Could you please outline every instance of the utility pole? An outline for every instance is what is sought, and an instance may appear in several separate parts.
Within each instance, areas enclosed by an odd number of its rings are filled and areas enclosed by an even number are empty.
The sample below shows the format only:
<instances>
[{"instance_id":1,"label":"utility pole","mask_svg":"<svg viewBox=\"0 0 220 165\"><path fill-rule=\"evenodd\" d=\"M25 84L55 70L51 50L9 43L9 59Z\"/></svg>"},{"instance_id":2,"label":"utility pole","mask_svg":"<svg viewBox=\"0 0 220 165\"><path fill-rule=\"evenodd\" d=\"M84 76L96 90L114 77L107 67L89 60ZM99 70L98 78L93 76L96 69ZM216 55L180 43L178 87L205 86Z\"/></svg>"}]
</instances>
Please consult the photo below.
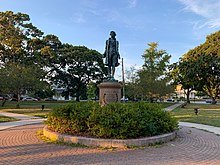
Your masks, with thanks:
<instances>
[{"instance_id":1,"label":"utility pole","mask_svg":"<svg viewBox=\"0 0 220 165\"><path fill-rule=\"evenodd\" d=\"M124 102L125 100L125 86L124 73L124 68L123 57L122 59L122 77L123 89L122 87L123 91L123 98L122 96Z\"/></svg>"}]
</instances>

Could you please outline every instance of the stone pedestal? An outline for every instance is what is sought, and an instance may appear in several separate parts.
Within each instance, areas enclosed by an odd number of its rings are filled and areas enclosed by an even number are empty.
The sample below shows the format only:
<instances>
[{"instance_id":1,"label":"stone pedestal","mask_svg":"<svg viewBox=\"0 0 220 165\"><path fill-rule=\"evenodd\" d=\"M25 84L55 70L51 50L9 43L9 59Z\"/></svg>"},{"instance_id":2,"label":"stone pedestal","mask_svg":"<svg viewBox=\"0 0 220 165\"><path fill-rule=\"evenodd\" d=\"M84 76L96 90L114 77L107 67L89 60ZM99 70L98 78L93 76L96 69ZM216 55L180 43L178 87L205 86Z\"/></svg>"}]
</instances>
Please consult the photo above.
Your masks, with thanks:
<instances>
[{"instance_id":1,"label":"stone pedestal","mask_svg":"<svg viewBox=\"0 0 220 165\"><path fill-rule=\"evenodd\" d=\"M105 81L107 82L102 82L102 83L98 85L99 89L99 102L101 106L103 106L107 104L112 103L120 102L121 96L121 92L122 86L119 82L115 81Z\"/></svg>"}]
</instances>

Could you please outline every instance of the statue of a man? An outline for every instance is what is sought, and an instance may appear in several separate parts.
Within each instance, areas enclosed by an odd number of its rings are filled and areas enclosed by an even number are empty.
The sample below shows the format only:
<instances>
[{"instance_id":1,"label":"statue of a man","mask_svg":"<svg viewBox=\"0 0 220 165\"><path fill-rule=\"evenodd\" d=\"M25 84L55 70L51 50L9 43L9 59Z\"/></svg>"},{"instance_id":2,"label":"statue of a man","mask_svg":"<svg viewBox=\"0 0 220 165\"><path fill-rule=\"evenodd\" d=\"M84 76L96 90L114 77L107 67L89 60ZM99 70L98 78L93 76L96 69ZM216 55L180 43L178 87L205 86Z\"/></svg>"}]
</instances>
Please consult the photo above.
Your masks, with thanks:
<instances>
[{"instance_id":1,"label":"statue of a man","mask_svg":"<svg viewBox=\"0 0 220 165\"><path fill-rule=\"evenodd\" d=\"M105 51L103 55L103 56L105 59L105 65L109 66L108 67L108 79L114 79L115 69L115 67L119 66L118 58L119 59L120 59L120 55L118 50L119 46L119 42L117 41L115 37L116 37L116 33L113 31L111 31L110 34L111 37L107 40L106 39L106 44Z\"/></svg>"}]
</instances>

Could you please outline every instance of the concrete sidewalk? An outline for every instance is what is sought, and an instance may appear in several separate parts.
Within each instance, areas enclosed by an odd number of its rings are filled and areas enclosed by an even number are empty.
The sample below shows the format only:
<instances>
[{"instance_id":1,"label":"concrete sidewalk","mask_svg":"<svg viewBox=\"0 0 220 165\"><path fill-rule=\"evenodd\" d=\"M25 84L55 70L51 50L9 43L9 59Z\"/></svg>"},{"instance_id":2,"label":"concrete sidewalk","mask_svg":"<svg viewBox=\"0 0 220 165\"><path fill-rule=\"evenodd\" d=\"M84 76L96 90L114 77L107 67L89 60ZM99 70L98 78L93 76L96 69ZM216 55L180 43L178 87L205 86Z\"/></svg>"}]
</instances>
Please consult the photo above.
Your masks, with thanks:
<instances>
[{"instance_id":1,"label":"concrete sidewalk","mask_svg":"<svg viewBox=\"0 0 220 165\"><path fill-rule=\"evenodd\" d=\"M19 126L41 123L46 120L46 119L38 117L25 115L24 114L20 114L5 112L0 112L0 116L5 116L15 118L20 120L18 121L10 122L6 122L0 123L0 131L3 130L14 127Z\"/></svg>"},{"instance_id":2,"label":"concrete sidewalk","mask_svg":"<svg viewBox=\"0 0 220 165\"><path fill-rule=\"evenodd\" d=\"M41 123L47 119L31 119L29 120L23 120L11 122L8 122L0 123L0 131L3 130L14 127L26 125L36 124Z\"/></svg>"},{"instance_id":3,"label":"concrete sidewalk","mask_svg":"<svg viewBox=\"0 0 220 165\"><path fill-rule=\"evenodd\" d=\"M164 109L167 111L171 111L176 108L181 106L183 103L177 103L179 104L175 104Z\"/></svg>"},{"instance_id":4,"label":"concrete sidewalk","mask_svg":"<svg viewBox=\"0 0 220 165\"><path fill-rule=\"evenodd\" d=\"M11 113L9 112L0 112L0 116L5 116L15 118L20 120L35 119L40 119L40 117L30 116L22 114Z\"/></svg>"},{"instance_id":5,"label":"concrete sidewalk","mask_svg":"<svg viewBox=\"0 0 220 165\"><path fill-rule=\"evenodd\" d=\"M216 127L202 124L191 123L187 122L179 122L180 127L181 126L185 126L188 127L195 128L203 130L214 133L218 135L220 135L220 127Z\"/></svg>"}]
</instances>

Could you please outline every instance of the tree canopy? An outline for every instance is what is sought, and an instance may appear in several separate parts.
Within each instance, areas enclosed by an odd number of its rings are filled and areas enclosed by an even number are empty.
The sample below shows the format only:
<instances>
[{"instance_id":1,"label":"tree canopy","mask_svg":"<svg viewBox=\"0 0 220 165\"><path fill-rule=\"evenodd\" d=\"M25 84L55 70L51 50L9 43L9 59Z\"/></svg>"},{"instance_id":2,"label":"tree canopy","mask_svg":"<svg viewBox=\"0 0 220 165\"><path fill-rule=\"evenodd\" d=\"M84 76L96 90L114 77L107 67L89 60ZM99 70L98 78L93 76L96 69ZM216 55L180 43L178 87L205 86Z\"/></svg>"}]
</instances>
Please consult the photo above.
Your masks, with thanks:
<instances>
[{"instance_id":1,"label":"tree canopy","mask_svg":"<svg viewBox=\"0 0 220 165\"><path fill-rule=\"evenodd\" d=\"M214 33L207 36L206 39L205 43L202 44L189 51L185 54L183 56L179 63L177 71L178 70L179 70L178 74L180 75L179 78L177 75L174 79L178 80L180 84L182 84L184 88L189 88L203 91L209 96L213 99L214 104L215 100L219 94L220 81L220 31L218 31ZM183 76L182 79L180 76L182 76Z\"/></svg>"},{"instance_id":2,"label":"tree canopy","mask_svg":"<svg viewBox=\"0 0 220 165\"><path fill-rule=\"evenodd\" d=\"M93 80L94 81L101 81L104 77L106 70L103 63L102 56L100 53L94 50L88 49L87 47L83 46L74 46L69 44L65 44L64 43L62 51L61 49L61 55L59 58L57 67L52 74L53 75L52 79L55 83L57 86L65 88L67 93L71 96L76 97L78 102L79 100L81 95L85 93L86 93L86 87L89 82Z\"/></svg>"},{"instance_id":3,"label":"tree canopy","mask_svg":"<svg viewBox=\"0 0 220 165\"><path fill-rule=\"evenodd\" d=\"M153 98L158 98L167 94L173 93L173 89L171 85L169 85L170 80L167 75L167 69L169 65L169 61L171 57L165 50L158 50L158 44L154 42L153 42L149 44L148 43L149 48L145 50L144 54L142 56L144 60L144 63L141 69L137 71L136 80L127 84L127 89L129 89L138 92L139 97L145 98L146 96L151 102Z\"/></svg>"},{"instance_id":4,"label":"tree canopy","mask_svg":"<svg viewBox=\"0 0 220 165\"><path fill-rule=\"evenodd\" d=\"M0 86L6 88L7 83L5 84L9 79L13 79L13 84L16 83L28 87L27 83L32 84L32 79L36 83L40 83L44 80L46 80L52 84L56 84L59 87L65 87L67 93L78 98L82 93L86 93L86 85L91 81L101 81L105 73L105 69L103 63L102 58L100 53L94 50L89 49L84 46L75 46L68 44L63 44L58 37L52 34L46 35L31 23L29 15L20 12L16 13L9 11L4 12L0 12L0 71L2 75L7 74L11 76L6 80L0 79ZM16 93L23 93L23 86L19 92L12 90ZM18 76L14 79L13 78L16 74ZM24 81L20 83L20 78ZM26 73L30 76L29 80ZM31 73L30 69L34 69ZM23 79L21 77L27 77ZM30 88L34 89L33 86ZM14 80L17 80L15 83ZM38 72L34 71L38 70Z\"/></svg>"}]
</instances>

